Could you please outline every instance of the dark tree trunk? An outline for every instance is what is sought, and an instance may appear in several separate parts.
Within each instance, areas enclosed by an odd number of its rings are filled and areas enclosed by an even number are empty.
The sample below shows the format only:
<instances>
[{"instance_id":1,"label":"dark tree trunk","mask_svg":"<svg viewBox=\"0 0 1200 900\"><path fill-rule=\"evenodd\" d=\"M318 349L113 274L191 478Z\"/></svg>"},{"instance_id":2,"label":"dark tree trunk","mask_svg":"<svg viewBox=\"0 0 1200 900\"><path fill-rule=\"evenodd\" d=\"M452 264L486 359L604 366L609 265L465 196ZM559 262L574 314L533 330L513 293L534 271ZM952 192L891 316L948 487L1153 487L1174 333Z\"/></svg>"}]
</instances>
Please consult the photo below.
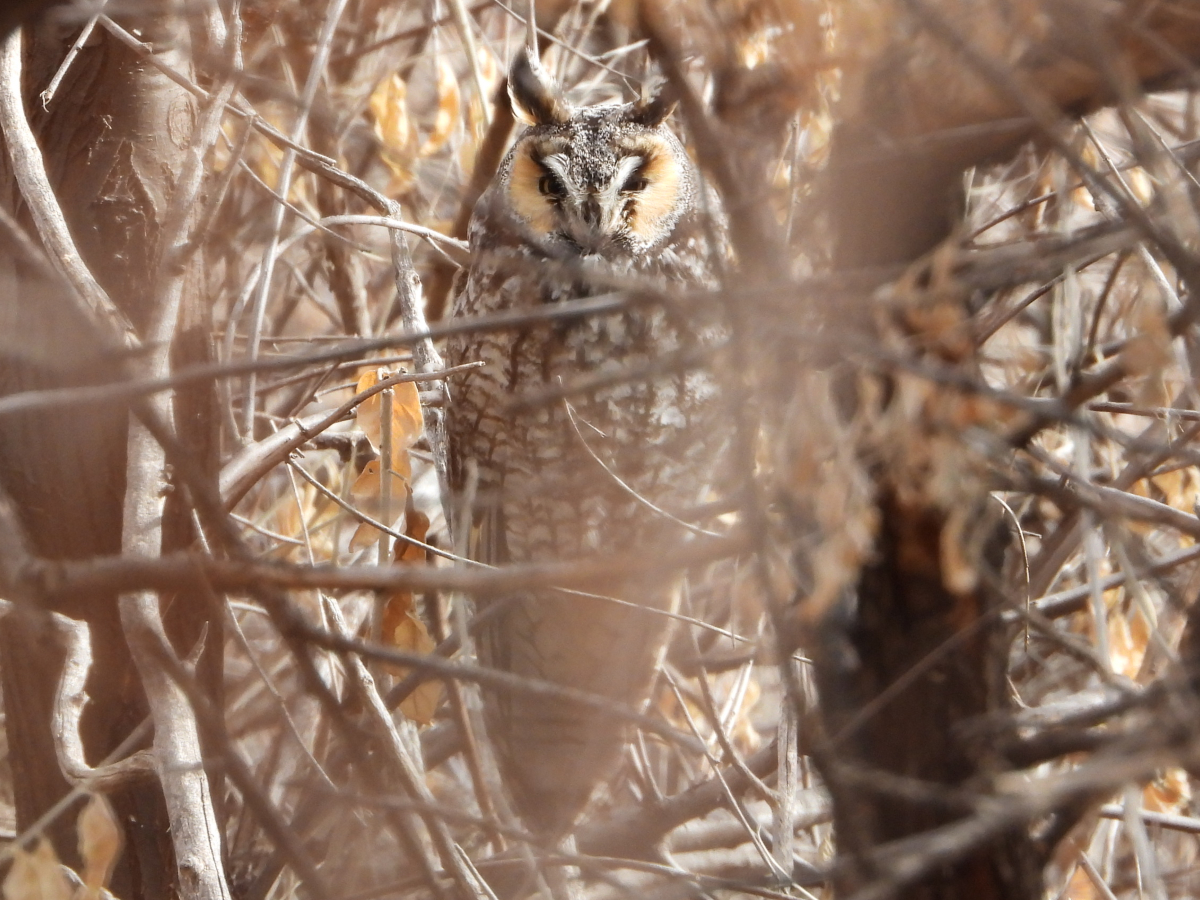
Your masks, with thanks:
<instances>
[{"instance_id":1,"label":"dark tree trunk","mask_svg":"<svg viewBox=\"0 0 1200 900\"><path fill-rule=\"evenodd\" d=\"M1009 705L1005 679L1007 644L997 618L987 616L996 599L983 589L959 593L948 589L941 559L946 516L930 508L907 506L884 484L879 504L881 523L874 561L865 568L858 585L854 617L842 636L853 649L854 666L817 654L819 686L829 735L836 744L836 767L852 779L832 778L836 825L848 863L836 887L847 894L870 878L887 877L853 857L883 844L928 832L973 812L955 793L973 791L972 780L1003 764L963 733L963 724ZM1043 859L1023 825L962 858L938 868L894 895L905 900L1032 898L1040 896ZM1003 549L1003 531L998 531L981 565L991 571L993 585ZM903 793L887 783L888 775L909 779L915 793Z\"/></svg>"},{"instance_id":2,"label":"dark tree trunk","mask_svg":"<svg viewBox=\"0 0 1200 900\"><path fill-rule=\"evenodd\" d=\"M82 256L101 285L143 336L153 314L163 226L175 180L192 140L197 115L193 98L129 49L99 30L74 62L47 112L36 99L58 66L73 34L46 20L26 34L23 92L50 180ZM0 419L0 482L16 501L35 552L51 558L79 558L120 552L128 412L123 406L84 406ZM37 620L12 617L4 623L0 662L8 713L6 726L17 793L18 827L28 826L67 791L53 752L49 705L61 662ZM9 257L3 260L13 288L0 297L4 322L14 322L34 340L0 345L0 392L101 382L117 375L117 363L98 357L95 337L71 316L62 298ZM119 745L148 713L121 629L116 596L106 595L63 605L57 610L88 623L95 652L83 729L90 762L95 764ZM128 899L171 897L175 870L166 810L157 783L123 791L113 799L126 828L126 850L110 885L117 895ZM163 598L169 632L181 654L189 653L211 620L202 672L211 686L220 684L220 624L200 590ZM207 387L179 394L175 415L181 439L209 471L216 472L215 422ZM172 354L176 365L208 358L209 319L193 274L180 317L180 340ZM187 71L187 37L180 23L141 22L144 39L168 48L169 64ZM179 496L171 496L164 516L165 549L192 543L191 516ZM72 822L56 829L56 850L68 861L76 854ZM7 203L33 231L5 163Z\"/></svg>"}]
</instances>

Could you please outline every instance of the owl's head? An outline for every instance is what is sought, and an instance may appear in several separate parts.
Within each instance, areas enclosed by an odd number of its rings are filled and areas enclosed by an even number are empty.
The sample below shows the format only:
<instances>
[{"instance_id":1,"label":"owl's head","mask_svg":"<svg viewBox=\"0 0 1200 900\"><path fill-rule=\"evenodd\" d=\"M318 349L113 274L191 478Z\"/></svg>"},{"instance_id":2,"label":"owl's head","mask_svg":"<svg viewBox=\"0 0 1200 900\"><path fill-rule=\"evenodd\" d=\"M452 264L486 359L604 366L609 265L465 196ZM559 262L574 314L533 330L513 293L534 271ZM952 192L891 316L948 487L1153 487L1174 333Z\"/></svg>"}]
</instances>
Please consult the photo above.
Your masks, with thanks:
<instances>
[{"instance_id":1,"label":"owl's head","mask_svg":"<svg viewBox=\"0 0 1200 900\"><path fill-rule=\"evenodd\" d=\"M532 239L546 251L612 258L625 257L653 250L669 238L682 217L694 210L698 182L692 164L680 142L663 123L675 104L660 92L632 103L575 108L566 102L560 89L545 74L536 60L522 51L514 62L508 83L514 115L526 126L501 169L499 185L509 210Z\"/></svg>"}]
</instances>

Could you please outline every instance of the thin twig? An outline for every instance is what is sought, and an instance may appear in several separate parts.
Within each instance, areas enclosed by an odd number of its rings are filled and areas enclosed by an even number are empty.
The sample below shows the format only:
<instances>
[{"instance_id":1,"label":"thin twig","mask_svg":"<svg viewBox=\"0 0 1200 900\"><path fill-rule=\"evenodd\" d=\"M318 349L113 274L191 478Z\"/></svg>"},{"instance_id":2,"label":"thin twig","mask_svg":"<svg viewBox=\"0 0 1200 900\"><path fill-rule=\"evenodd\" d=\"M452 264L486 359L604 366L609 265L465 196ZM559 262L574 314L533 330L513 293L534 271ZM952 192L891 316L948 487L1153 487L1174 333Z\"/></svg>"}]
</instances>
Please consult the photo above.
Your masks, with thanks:
<instances>
[{"instance_id":1,"label":"thin twig","mask_svg":"<svg viewBox=\"0 0 1200 900\"><path fill-rule=\"evenodd\" d=\"M447 376L457 374L477 368L484 363L476 362L462 365L434 374L401 373L385 379L357 394L330 413L316 413L281 429L269 437L244 448L222 468L220 479L222 497L228 508L232 508L258 480L302 445L335 424L347 418L356 407L370 397L397 384L440 381Z\"/></svg>"},{"instance_id":2,"label":"thin twig","mask_svg":"<svg viewBox=\"0 0 1200 900\"><path fill-rule=\"evenodd\" d=\"M336 30L348 0L330 0L298 107L299 111L292 132L292 141L299 142L305 131L308 119L330 55ZM257 290L251 310L251 324L246 353L251 361L257 359L267 303L273 280L273 275L286 209L278 204L274 209L270 235L263 256ZM242 427L246 436L252 439L254 432L256 400L256 374L251 371L246 384ZM290 148L285 151L278 170L278 195L288 197L297 152Z\"/></svg>"},{"instance_id":3,"label":"thin twig","mask_svg":"<svg viewBox=\"0 0 1200 900\"><path fill-rule=\"evenodd\" d=\"M97 12L87 20L63 59L48 85L38 96L44 110L46 110L56 94L61 83L81 49L90 37L101 13ZM99 9L102 10L107 4L107 0L100 0Z\"/></svg>"},{"instance_id":4,"label":"thin twig","mask_svg":"<svg viewBox=\"0 0 1200 900\"><path fill-rule=\"evenodd\" d=\"M435 800L411 756L378 692L373 678L360 658L354 654L345 654L351 685L369 720L373 731L378 735L389 767L397 777L401 787L410 799L431 808L436 806ZM478 895L472 873L464 867L445 822L440 815L426 813L420 816L437 851L444 869L452 874L460 890L467 897ZM431 876L438 871L432 857L426 852L424 842L418 833L416 817L400 816L400 823L407 835L407 842L417 853L423 867ZM336 602L326 597L323 601L333 632L344 638L349 638L349 632Z\"/></svg>"}]
</instances>

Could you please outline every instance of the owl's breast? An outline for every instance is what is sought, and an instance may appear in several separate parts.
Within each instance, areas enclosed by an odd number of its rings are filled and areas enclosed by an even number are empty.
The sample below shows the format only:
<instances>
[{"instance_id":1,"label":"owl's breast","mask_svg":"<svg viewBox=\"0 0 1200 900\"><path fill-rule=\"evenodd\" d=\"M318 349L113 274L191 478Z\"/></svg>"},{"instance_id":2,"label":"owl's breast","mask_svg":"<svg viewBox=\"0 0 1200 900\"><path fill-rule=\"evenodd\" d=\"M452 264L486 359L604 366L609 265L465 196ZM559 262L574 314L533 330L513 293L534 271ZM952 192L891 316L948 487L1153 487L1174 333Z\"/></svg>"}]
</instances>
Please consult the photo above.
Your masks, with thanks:
<instances>
[{"instance_id":1,"label":"owl's breast","mask_svg":"<svg viewBox=\"0 0 1200 900\"><path fill-rule=\"evenodd\" d=\"M457 384L447 418L455 479L462 485L468 460L474 460L478 474L478 506L503 512L507 559L533 559L615 549L640 541L663 528L662 518L650 513L648 504L678 513L701 502L712 479L722 431L713 424L720 413L715 381L693 359L700 342L686 321L656 305L635 305L619 312L458 336L447 344L448 363L485 362ZM536 268L505 254L477 260L456 301L456 317L526 309L544 309L594 293L581 283L540 277Z\"/></svg>"}]
</instances>

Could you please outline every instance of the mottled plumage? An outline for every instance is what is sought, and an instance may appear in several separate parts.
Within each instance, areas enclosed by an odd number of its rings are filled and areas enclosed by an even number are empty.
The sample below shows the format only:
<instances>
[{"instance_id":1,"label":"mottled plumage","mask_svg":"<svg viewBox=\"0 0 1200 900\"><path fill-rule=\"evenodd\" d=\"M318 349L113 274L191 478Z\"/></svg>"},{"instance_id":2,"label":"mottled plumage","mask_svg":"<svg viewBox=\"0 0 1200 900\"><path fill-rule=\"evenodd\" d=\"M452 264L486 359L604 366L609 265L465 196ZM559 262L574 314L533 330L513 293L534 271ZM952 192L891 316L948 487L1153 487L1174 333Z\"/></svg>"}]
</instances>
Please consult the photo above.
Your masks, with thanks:
<instances>
[{"instance_id":1,"label":"mottled plumage","mask_svg":"<svg viewBox=\"0 0 1200 900\"><path fill-rule=\"evenodd\" d=\"M687 288L714 288L723 231L698 175L678 140L661 121L670 110L659 100L572 110L522 56L511 75L514 104L527 125L476 208L470 229L472 263L457 287L454 316L469 317L526 309L537 310L637 283L670 286L673 303L631 303L625 311L456 337L447 344L450 365L482 359L487 365L454 383L448 421L453 485L462 491L472 461L478 476L473 513L473 555L489 563L557 560L597 553L613 554L688 535L684 526L649 508L649 503L676 516L704 501L722 445L717 392L711 376L683 363L683 357L706 342L705 332L689 318ZM507 599L478 636L480 661L509 672L595 693L636 707L645 702L657 657L666 641L668 617L574 594L542 591ZM522 693L486 692L487 725L511 795L526 822L546 834L561 834L574 823L598 782L611 774L623 742L622 724L578 705ZM625 583L614 590L621 599L658 610L671 608L676 587L665 579Z\"/></svg>"}]
</instances>

